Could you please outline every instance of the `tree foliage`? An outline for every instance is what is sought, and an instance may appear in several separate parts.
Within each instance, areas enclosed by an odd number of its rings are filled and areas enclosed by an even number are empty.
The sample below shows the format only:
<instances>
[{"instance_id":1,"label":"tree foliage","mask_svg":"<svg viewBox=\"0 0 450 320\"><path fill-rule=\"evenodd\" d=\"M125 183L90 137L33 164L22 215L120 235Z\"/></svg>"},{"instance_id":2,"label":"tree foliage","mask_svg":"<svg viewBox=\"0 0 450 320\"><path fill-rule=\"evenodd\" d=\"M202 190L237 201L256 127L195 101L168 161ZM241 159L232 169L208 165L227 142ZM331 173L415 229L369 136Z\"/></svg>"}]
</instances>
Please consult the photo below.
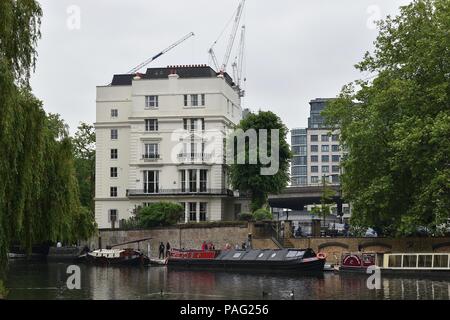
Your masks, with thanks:
<instances>
[{"instance_id":1,"label":"tree foliage","mask_svg":"<svg viewBox=\"0 0 450 320\"><path fill-rule=\"evenodd\" d=\"M159 202L153 203L139 209L136 218L138 222L138 226L143 228L147 228L161 226L167 226L176 224L182 217L184 213L184 209L183 206L177 203L167 202Z\"/></svg>"},{"instance_id":2,"label":"tree foliage","mask_svg":"<svg viewBox=\"0 0 450 320\"><path fill-rule=\"evenodd\" d=\"M255 221L270 220L272 220L272 214L269 210L261 208L252 213L252 216Z\"/></svg>"},{"instance_id":3,"label":"tree foliage","mask_svg":"<svg viewBox=\"0 0 450 320\"><path fill-rule=\"evenodd\" d=\"M41 102L32 95L28 80L36 58L35 46L40 35L39 31L40 19L42 13L38 3L32 0L1 0L0 5L0 149L0 225L0 279L3 275L7 261L7 253L11 242L18 242L30 252L32 244L50 241L64 241L71 242L90 236L95 228L94 222L81 209L73 157L73 147L67 131L67 126L57 115L45 114Z\"/></svg>"},{"instance_id":4,"label":"tree foliage","mask_svg":"<svg viewBox=\"0 0 450 320\"><path fill-rule=\"evenodd\" d=\"M94 128L92 125L85 123L81 123L78 127L77 131L72 139L74 150L75 164L77 177L80 193L80 197L81 205L89 209L93 215L94 209L95 181L95 133Z\"/></svg>"},{"instance_id":5,"label":"tree foliage","mask_svg":"<svg viewBox=\"0 0 450 320\"><path fill-rule=\"evenodd\" d=\"M373 53L366 53L363 61L356 65L359 70L377 74L372 81L360 80L345 86L339 96L323 113L331 124L341 128L341 140L349 153L342 163L343 171L342 181L344 197L352 203L352 224L375 227L384 234L408 234L420 225L435 229L449 218L450 208L450 10L450 2L446 0L414 0L411 4L403 7L399 16L379 22L379 32Z\"/></svg>"},{"instance_id":6,"label":"tree foliage","mask_svg":"<svg viewBox=\"0 0 450 320\"><path fill-rule=\"evenodd\" d=\"M245 143L245 164L240 164L235 161L230 166L229 174L231 183L235 189L245 193L250 193L252 200L251 207L252 211L262 208L267 202L268 193L279 193L287 186L290 179L289 174L289 167L291 155L289 144L286 139L288 130L279 117L271 111L260 111L257 113L251 113L244 119L239 124L235 129L241 129L245 132L251 129L256 130L258 142L256 148L257 160L256 164L249 164L250 143ZM270 166L261 163L259 149L260 129L267 129L267 153L270 158L271 154L271 129L279 129L278 149L279 165L278 171L273 175L261 175L261 168ZM234 155L237 160L237 149L236 146ZM228 147L233 143L229 138ZM238 142L234 141L234 145Z\"/></svg>"}]
</instances>

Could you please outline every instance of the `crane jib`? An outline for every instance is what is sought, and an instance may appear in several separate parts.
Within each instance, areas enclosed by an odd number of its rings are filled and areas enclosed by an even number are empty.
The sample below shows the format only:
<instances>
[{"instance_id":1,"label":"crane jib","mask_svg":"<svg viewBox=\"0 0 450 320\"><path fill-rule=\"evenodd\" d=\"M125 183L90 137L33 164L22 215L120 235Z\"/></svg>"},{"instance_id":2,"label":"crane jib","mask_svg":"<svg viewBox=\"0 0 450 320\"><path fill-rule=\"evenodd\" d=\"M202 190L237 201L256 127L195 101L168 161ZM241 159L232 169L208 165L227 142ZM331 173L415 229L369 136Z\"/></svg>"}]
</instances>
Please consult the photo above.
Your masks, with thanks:
<instances>
[{"instance_id":1,"label":"crane jib","mask_svg":"<svg viewBox=\"0 0 450 320\"><path fill-rule=\"evenodd\" d=\"M161 52L159 53L153 57L152 56L152 60L153 60L157 58L163 54L165 52Z\"/></svg>"}]
</instances>

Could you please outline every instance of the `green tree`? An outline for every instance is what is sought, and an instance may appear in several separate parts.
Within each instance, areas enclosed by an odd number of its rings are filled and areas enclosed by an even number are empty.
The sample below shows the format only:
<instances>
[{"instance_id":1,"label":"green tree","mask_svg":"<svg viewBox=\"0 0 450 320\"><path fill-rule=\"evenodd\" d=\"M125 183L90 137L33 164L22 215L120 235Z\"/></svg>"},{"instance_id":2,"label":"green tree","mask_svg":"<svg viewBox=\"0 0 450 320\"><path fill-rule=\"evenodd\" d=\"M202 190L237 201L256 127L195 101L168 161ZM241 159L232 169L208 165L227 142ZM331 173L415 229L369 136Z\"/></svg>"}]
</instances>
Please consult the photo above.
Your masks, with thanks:
<instances>
[{"instance_id":1,"label":"green tree","mask_svg":"<svg viewBox=\"0 0 450 320\"><path fill-rule=\"evenodd\" d=\"M74 148L75 164L78 183L80 191L80 197L81 205L88 208L93 214L94 210L95 182L95 131L93 126L83 122L78 126L78 130L72 140Z\"/></svg>"},{"instance_id":2,"label":"green tree","mask_svg":"<svg viewBox=\"0 0 450 320\"><path fill-rule=\"evenodd\" d=\"M167 226L176 224L182 217L184 213L184 209L183 206L177 203L167 202L157 202L144 207L139 209L136 217L138 222L138 225L143 228L147 228L161 226Z\"/></svg>"},{"instance_id":3,"label":"green tree","mask_svg":"<svg viewBox=\"0 0 450 320\"><path fill-rule=\"evenodd\" d=\"M20 243L30 253L32 244L58 240L71 242L88 237L95 228L93 220L86 216L81 209L73 157L73 146L68 136L67 125L56 115L46 114L42 107L42 102L32 95L29 83L30 74L34 66L36 55L35 47L40 35L39 29L42 12L38 3L32 0L1 0L0 5L0 108L1 112L0 123L0 155L0 294L6 294L2 284L7 264L7 253L11 242Z\"/></svg>"},{"instance_id":4,"label":"green tree","mask_svg":"<svg viewBox=\"0 0 450 320\"><path fill-rule=\"evenodd\" d=\"M323 113L331 125L335 125L341 128L341 141L349 153L342 162L343 172L342 181L344 197L352 203L352 224L367 227L374 227L383 234L408 234L419 226L435 229L449 218L450 208L450 68L450 2L446 0L414 0L411 4L401 8L399 16L379 22L379 32L373 53L366 53L363 61L355 66L361 71L375 74L374 80L359 80L344 87L337 100L331 103Z\"/></svg>"},{"instance_id":5,"label":"green tree","mask_svg":"<svg viewBox=\"0 0 450 320\"><path fill-rule=\"evenodd\" d=\"M260 140L260 129L267 129L267 153L270 158L271 154L271 129L279 130L278 150L279 164L278 171L273 175L261 175L261 168L266 168L271 166L262 164L258 143L255 150L250 148L250 143L245 143L244 151L246 160L244 165L237 163L238 153L237 140L228 139L227 148L234 147L234 155L235 159L234 163L230 165L229 172L230 179L232 186L242 192L251 194L251 210L255 211L263 207L267 202L268 193L279 193L286 187L289 181L289 167L291 155L289 144L286 139L288 130L279 117L272 112L259 111L257 114L251 113L244 119L239 124L236 129L246 131L252 129L256 130L257 139ZM250 152L256 152L257 158L257 164L250 164L249 158Z\"/></svg>"},{"instance_id":6,"label":"green tree","mask_svg":"<svg viewBox=\"0 0 450 320\"><path fill-rule=\"evenodd\" d=\"M269 210L261 208L253 212L252 216L255 221L270 220L272 220L272 214Z\"/></svg>"},{"instance_id":7,"label":"green tree","mask_svg":"<svg viewBox=\"0 0 450 320\"><path fill-rule=\"evenodd\" d=\"M326 178L326 176L325 176L323 177L322 178L322 188L320 201L320 205L314 205L311 210L311 214L316 215L322 218L323 222L324 226L327 219L325 218L331 214L331 208L334 202L333 203L333 198L335 194L334 190L330 187L328 182Z\"/></svg>"}]
</instances>

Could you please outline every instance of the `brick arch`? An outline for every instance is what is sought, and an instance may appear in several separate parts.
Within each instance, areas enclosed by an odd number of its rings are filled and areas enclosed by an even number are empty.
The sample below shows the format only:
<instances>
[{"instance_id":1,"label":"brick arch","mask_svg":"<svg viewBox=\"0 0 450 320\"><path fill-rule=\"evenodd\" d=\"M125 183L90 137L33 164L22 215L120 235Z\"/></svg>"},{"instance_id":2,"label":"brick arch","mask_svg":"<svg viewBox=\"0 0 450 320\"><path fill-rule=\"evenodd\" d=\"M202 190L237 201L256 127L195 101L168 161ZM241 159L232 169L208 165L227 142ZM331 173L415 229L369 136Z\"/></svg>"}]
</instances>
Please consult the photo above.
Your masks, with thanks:
<instances>
[{"instance_id":1,"label":"brick arch","mask_svg":"<svg viewBox=\"0 0 450 320\"><path fill-rule=\"evenodd\" d=\"M318 251L326 254L327 258L326 258L328 263L335 264L339 262L341 257L342 253L347 252L349 247L347 244L339 242L326 242L328 243L323 243L318 246Z\"/></svg>"},{"instance_id":2,"label":"brick arch","mask_svg":"<svg viewBox=\"0 0 450 320\"><path fill-rule=\"evenodd\" d=\"M359 246L366 251L383 252L387 252L391 250L392 249L392 245L383 242L377 241L372 241L368 242L365 242L360 244Z\"/></svg>"},{"instance_id":3,"label":"brick arch","mask_svg":"<svg viewBox=\"0 0 450 320\"><path fill-rule=\"evenodd\" d=\"M341 242L324 242L326 243L319 244L318 247L319 251L327 247L339 247L347 249L349 248L349 245Z\"/></svg>"},{"instance_id":4,"label":"brick arch","mask_svg":"<svg viewBox=\"0 0 450 320\"><path fill-rule=\"evenodd\" d=\"M450 242L443 242L441 243L433 244L432 246L433 252L440 252L444 253L445 252L450 252Z\"/></svg>"}]
</instances>

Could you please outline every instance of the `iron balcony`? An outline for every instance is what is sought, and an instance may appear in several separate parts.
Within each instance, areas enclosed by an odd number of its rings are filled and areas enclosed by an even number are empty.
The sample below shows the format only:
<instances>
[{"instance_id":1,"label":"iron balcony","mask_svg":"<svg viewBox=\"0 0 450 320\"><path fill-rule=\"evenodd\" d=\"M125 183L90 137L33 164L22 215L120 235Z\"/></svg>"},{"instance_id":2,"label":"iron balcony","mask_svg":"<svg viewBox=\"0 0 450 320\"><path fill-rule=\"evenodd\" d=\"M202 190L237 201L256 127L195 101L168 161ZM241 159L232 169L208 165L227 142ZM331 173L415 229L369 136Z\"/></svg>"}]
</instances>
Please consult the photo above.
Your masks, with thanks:
<instances>
[{"instance_id":1,"label":"iron balcony","mask_svg":"<svg viewBox=\"0 0 450 320\"><path fill-rule=\"evenodd\" d=\"M207 189L194 191L179 189L157 189L157 192L152 192L142 189L127 189L126 193L127 197L147 197L151 196L155 197L162 196L167 196L180 195L184 196L189 195L210 195L229 196L233 196L234 192L229 189Z\"/></svg>"}]
</instances>

